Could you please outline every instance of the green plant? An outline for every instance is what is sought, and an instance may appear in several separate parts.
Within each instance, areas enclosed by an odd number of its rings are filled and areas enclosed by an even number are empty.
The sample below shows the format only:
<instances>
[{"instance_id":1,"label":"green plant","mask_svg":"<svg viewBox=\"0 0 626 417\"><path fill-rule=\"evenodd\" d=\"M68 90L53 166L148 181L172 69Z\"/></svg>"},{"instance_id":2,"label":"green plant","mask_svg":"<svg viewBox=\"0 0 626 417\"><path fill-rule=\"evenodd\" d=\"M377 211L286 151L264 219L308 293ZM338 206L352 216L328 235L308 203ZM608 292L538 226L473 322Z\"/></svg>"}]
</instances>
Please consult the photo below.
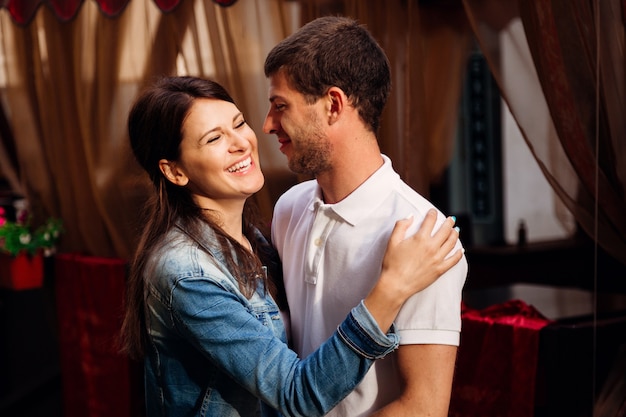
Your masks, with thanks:
<instances>
[{"instance_id":1,"label":"green plant","mask_svg":"<svg viewBox=\"0 0 626 417\"><path fill-rule=\"evenodd\" d=\"M21 211L14 222L7 219L5 209L0 206L0 251L7 253L14 256L24 252L33 255L40 250L49 251L53 250L63 230L61 220L53 218L48 219L47 222L33 230L31 223L31 216L25 211Z\"/></svg>"}]
</instances>

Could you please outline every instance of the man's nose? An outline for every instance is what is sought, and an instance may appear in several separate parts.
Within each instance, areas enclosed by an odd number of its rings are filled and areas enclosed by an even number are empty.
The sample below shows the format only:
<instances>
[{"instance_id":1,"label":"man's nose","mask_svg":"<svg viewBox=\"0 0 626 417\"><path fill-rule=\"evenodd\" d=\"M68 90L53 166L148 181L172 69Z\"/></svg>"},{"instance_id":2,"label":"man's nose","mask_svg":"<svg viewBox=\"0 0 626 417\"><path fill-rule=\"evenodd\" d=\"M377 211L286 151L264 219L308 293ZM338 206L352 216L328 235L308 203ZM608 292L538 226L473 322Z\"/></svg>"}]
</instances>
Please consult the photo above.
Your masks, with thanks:
<instances>
[{"instance_id":1,"label":"man's nose","mask_svg":"<svg viewBox=\"0 0 626 417\"><path fill-rule=\"evenodd\" d=\"M267 113L263 126L263 132L266 134L274 134L278 131L277 126L275 119L272 114L271 110Z\"/></svg>"}]
</instances>

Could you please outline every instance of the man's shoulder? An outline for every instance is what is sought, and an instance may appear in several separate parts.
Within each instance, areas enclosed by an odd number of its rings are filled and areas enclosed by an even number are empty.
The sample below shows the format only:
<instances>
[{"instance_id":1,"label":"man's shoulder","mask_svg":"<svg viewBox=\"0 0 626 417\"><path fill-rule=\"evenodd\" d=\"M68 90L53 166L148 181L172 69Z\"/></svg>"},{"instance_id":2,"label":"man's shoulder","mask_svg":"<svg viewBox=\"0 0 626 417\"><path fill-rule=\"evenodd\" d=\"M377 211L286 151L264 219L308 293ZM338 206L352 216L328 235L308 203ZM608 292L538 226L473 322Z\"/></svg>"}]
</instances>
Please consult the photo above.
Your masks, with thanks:
<instances>
[{"instance_id":1,"label":"man's shoulder","mask_svg":"<svg viewBox=\"0 0 626 417\"><path fill-rule=\"evenodd\" d=\"M392 192L393 198L389 198L389 204L398 204L393 202L394 199L403 201L418 212L425 214L428 210L433 208L440 212L439 208L437 207L429 200L401 179L399 179L394 183Z\"/></svg>"},{"instance_id":2,"label":"man's shoulder","mask_svg":"<svg viewBox=\"0 0 626 417\"><path fill-rule=\"evenodd\" d=\"M383 155L383 159L386 161L375 185L380 190L389 190L390 195L389 204L394 204L390 202L395 198L403 200L407 202L412 206L418 209L418 211L427 210L431 208L436 208L433 203L404 181L398 172L393 167L390 160L387 156Z\"/></svg>"}]
</instances>

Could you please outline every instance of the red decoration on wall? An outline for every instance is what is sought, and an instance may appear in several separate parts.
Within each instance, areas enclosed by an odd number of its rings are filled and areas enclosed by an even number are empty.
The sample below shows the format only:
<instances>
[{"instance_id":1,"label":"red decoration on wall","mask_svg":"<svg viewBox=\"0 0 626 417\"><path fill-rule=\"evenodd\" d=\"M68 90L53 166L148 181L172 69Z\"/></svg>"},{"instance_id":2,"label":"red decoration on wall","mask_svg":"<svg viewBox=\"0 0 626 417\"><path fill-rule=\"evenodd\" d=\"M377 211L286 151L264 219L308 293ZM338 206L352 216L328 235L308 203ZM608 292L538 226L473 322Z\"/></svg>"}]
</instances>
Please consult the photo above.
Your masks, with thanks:
<instances>
[{"instance_id":1,"label":"red decoration on wall","mask_svg":"<svg viewBox=\"0 0 626 417\"><path fill-rule=\"evenodd\" d=\"M6 8L10 14L14 22L19 25L27 25L31 22L40 6L44 5L50 8L61 21L68 21L74 18L85 0L0 0L0 8ZM125 8L130 0L89 0L96 2L103 14L109 17L117 17ZM174 10L181 0L153 0L160 10L167 12ZM212 0L217 4L221 6L226 7L233 5L237 0Z\"/></svg>"}]
</instances>

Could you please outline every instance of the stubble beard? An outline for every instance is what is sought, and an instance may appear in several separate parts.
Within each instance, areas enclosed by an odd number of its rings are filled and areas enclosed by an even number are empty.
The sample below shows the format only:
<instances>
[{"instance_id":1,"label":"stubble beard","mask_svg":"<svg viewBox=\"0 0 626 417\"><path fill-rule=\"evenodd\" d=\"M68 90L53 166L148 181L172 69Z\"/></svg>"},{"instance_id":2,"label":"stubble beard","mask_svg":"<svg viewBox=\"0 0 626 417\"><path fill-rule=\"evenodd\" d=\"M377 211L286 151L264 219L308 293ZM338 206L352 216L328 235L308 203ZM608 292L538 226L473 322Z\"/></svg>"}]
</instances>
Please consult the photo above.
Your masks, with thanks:
<instances>
[{"instance_id":1,"label":"stubble beard","mask_svg":"<svg viewBox=\"0 0 626 417\"><path fill-rule=\"evenodd\" d=\"M300 174L315 176L331 169L331 156L332 146L329 140L323 133L321 123L311 114L305 128L300 128L292 135L293 153L291 157L288 161L288 165L291 171Z\"/></svg>"}]
</instances>

